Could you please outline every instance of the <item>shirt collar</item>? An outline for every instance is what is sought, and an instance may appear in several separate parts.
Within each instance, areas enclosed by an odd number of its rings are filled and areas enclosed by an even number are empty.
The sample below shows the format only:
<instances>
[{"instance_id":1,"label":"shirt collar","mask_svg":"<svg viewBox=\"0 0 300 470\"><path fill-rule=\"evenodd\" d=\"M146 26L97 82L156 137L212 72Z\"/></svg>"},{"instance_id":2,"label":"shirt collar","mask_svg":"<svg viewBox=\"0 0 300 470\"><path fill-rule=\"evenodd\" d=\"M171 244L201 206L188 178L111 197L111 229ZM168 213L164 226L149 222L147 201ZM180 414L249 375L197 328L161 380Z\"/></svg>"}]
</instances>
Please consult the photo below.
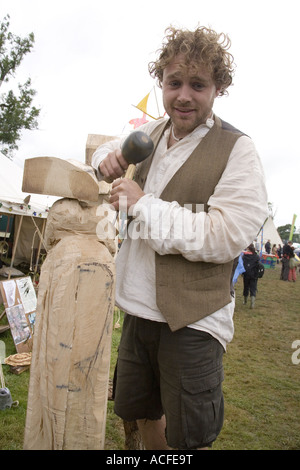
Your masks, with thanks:
<instances>
[{"instance_id":1,"label":"shirt collar","mask_svg":"<svg viewBox=\"0 0 300 470\"><path fill-rule=\"evenodd\" d=\"M181 138L180 142L188 138L191 139L201 138L212 128L215 123L214 118L214 114L212 113L210 117L207 119L205 124L201 124L197 127L189 134L182 139ZM168 140L168 138L171 131L171 129L172 123L170 119L170 124L167 128L165 132L165 135Z\"/></svg>"}]
</instances>

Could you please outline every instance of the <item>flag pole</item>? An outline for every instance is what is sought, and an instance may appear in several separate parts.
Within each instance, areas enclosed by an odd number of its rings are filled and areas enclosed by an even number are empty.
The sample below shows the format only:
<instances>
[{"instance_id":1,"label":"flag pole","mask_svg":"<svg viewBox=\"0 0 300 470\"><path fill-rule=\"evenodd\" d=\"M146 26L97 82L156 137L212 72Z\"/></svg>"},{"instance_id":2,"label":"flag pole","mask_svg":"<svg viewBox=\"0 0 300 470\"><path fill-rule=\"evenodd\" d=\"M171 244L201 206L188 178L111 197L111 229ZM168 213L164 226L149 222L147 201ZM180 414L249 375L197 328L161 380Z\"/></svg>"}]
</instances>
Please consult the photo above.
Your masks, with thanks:
<instances>
[{"instance_id":1,"label":"flag pole","mask_svg":"<svg viewBox=\"0 0 300 470\"><path fill-rule=\"evenodd\" d=\"M292 241L295 225L295 223L297 216L298 215L294 214L293 217L291 228L290 230L289 241Z\"/></svg>"}]
</instances>

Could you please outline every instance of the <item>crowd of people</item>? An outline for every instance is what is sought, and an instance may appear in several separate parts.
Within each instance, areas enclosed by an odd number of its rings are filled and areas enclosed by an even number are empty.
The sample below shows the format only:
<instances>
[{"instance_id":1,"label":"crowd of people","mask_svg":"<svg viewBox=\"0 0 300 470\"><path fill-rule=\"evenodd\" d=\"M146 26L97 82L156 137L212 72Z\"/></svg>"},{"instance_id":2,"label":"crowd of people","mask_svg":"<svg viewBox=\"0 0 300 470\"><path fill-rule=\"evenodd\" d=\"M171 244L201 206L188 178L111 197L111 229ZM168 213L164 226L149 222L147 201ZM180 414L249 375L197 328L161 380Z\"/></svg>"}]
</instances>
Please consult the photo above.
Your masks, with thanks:
<instances>
[{"instance_id":1,"label":"crowd of people","mask_svg":"<svg viewBox=\"0 0 300 470\"><path fill-rule=\"evenodd\" d=\"M295 248L292 241L288 241L288 243L284 245L280 254L279 258L282 264L282 267L280 277L281 280L285 281L296 282L296 273L297 267L299 263L295 252Z\"/></svg>"},{"instance_id":2,"label":"crowd of people","mask_svg":"<svg viewBox=\"0 0 300 470\"><path fill-rule=\"evenodd\" d=\"M279 243L278 246L275 244L271 245L270 239L265 244L264 248L267 254L271 254L277 258L277 264L281 263L281 267L280 280L294 282L296 281L296 276L297 266L300 265L298 258L299 252L295 248L292 241L289 241L282 246Z\"/></svg>"},{"instance_id":3,"label":"crowd of people","mask_svg":"<svg viewBox=\"0 0 300 470\"><path fill-rule=\"evenodd\" d=\"M258 281L258 269L260 261L260 250L259 243L255 243L255 246L251 243L243 253L242 258L242 269L244 269L243 276L243 304L246 305L248 300L249 292L250 294L250 308L254 308ZM281 244L276 245L276 244L271 245L271 241L268 239L264 246L265 253L275 256L277 259L277 264L281 264L280 280L292 282L295 282L297 277L297 268L299 265L299 272L300 270L300 263L292 241L288 241L282 248Z\"/></svg>"}]
</instances>

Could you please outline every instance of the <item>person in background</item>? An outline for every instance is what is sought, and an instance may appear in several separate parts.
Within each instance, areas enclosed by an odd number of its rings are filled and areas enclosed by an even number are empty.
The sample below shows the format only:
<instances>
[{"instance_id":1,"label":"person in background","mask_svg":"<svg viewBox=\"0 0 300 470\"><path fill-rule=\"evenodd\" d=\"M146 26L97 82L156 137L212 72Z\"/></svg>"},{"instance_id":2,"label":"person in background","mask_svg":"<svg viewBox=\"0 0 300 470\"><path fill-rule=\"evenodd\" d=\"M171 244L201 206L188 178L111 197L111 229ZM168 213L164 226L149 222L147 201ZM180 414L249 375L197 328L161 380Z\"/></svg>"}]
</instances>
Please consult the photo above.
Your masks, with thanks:
<instances>
[{"instance_id":1,"label":"person in background","mask_svg":"<svg viewBox=\"0 0 300 470\"><path fill-rule=\"evenodd\" d=\"M280 280L287 281L288 281L290 267L289 266L289 261L292 256L293 256L292 241L288 241L283 247L282 254L282 260L281 258L282 267L280 276Z\"/></svg>"},{"instance_id":2,"label":"person in background","mask_svg":"<svg viewBox=\"0 0 300 470\"><path fill-rule=\"evenodd\" d=\"M272 247L272 255L276 257L276 259L277 265L279 261L278 260L277 248L276 244L273 244Z\"/></svg>"},{"instance_id":3,"label":"person in background","mask_svg":"<svg viewBox=\"0 0 300 470\"><path fill-rule=\"evenodd\" d=\"M258 254L256 252L254 245L250 244L247 249L244 253L243 260L245 271L243 274L243 298L244 298L243 302L244 306L247 302L249 294L250 292L250 308L253 309L255 305L255 302L257 290L257 284L258 280L257 275L258 263L260 259Z\"/></svg>"},{"instance_id":4,"label":"person in background","mask_svg":"<svg viewBox=\"0 0 300 470\"><path fill-rule=\"evenodd\" d=\"M265 250L267 254L270 254L271 252L271 245L270 240L268 240L265 245Z\"/></svg>"},{"instance_id":5,"label":"person in background","mask_svg":"<svg viewBox=\"0 0 300 470\"><path fill-rule=\"evenodd\" d=\"M167 117L143 125L138 129L150 135L154 143L154 153L137 166L134 181L122 177L128 165L122 154L122 140L111 141L96 150L91 162L100 178L113 181L110 202L119 211L121 197L126 200L131 221L117 257L116 305L125 312L116 371L115 413L125 421L136 421L146 449L199 449L211 447L223 426L224 402L222 389L223 373L223 354L233 335L233 316L235 301L230 291L234 261L257 234L268 214L267 196L262 166L253 142L248 136L216 116L213 111L214 99L225 94L232 81L233 71L233 57L229 52L230 40L226 35L205 27L200 27L193 31L169 27L157 60L149 64L150 74L158 80ZM245 179L245 167L252 177Z\"/></svg>"},{"instance_id":6,"label":"person in background","mask_svg":"<svg viewBox=\"0 0 300 470\"><path fill-rule=\"evenodd\" d=\"M289 261L289 268L288 281L291 282L295 282L297 277L296 273L296 269L299 263L298 262L295 257L294 248L295 247L291 247L292 249L292 250Z\"/></svg>"},{"instance_id":7,"label":"person in background","mask_svg":"<svg viewBox=\"0 0 300 470\"><path fill-rule=\"evenodd\" d=\"M277 253L278 258L277 260L277 264L279 264L280 260L281 262L282 254L282 249L281 244L278 244Z\"/></svg>"}]
</instances>

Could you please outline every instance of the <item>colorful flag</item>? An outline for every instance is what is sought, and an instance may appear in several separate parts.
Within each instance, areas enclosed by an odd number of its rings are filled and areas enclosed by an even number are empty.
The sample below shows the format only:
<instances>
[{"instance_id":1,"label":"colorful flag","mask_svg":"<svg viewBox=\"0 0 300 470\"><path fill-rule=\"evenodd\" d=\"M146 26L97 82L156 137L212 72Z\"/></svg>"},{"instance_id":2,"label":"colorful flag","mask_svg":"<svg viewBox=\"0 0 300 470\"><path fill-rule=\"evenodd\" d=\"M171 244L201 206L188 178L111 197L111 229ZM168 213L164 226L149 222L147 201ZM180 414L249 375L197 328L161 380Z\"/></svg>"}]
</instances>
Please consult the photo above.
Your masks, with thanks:
<instances>
[{"instance_id":1,"label":"colorful flag","mask_svg":"<svg viewBox=\"0 0 300 470\"><path fill-rule=\"evenodd\" d=\"M143 117L141 118L135 118L130 120L129 123L133 125L135 129L139 127L143 124L148 122L147 118L146 120L146 115L143 111Z\"/></svg>"}]
</instances>

